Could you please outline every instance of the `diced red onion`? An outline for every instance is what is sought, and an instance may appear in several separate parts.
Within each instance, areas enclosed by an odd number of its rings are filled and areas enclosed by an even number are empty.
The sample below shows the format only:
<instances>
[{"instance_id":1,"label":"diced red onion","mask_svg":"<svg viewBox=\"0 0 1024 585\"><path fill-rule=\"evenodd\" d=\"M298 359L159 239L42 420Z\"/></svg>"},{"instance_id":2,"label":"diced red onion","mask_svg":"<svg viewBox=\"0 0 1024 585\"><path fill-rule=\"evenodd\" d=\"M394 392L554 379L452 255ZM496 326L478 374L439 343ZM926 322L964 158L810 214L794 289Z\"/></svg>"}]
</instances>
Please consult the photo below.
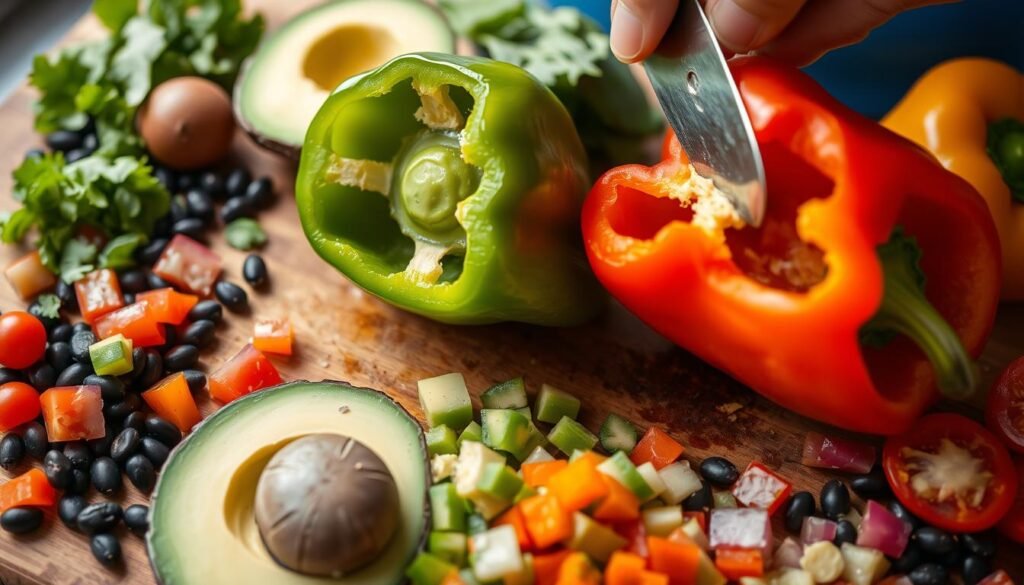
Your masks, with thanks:
<instances>
[{"instance_id":1,"label":"diced red onion","mask_svg":"<svg viewBox=\"0 0 1024 585\"><path fill-rule=\"evenodd\" d=\"M774 562L773 567L778 568L801 568L800 564L800 560L803 554L803 548L800 543L788 536L779 546L774 553Z\"/></svg>"},{"instance_id":2,"label":"diced red onion","mask_svg":"<svg viewBox=\"0 0 1024 585\"><path fill-rule=\"evenodd\" d=\"M900 557L906 547L912 531L912 527L889 511L886 507L870 499L867 504L865 513L859 529L857 545L876 549L888 556L893 558Z\"/></svg>"},{"instance_id":3,"label":"diced red onion","mask_svg":"<svg viewBox=\"0 0 1024 585\"><path fill-rule=\"evenodd\" d=\"M809 516L804 519L801 531L801 542L805 545L809 545L821 541L833 541L837 531L837 523L827 519Z\"/></svg>"},{"instance_id":4,"label":"diced red onion","mask_svg":"<svg viewBox=\"0 0 1024 585\"><path fill-rule=\"evenodd\" d=\"M709 526L709 541L712 549L732 549L761 550L765 558L770 558L773 541L771 524L769 514L764 510L749 508L722 508L711 511Z\"/></svg>"},{"instance_id":5,"label":"diced red onion","mask_svg":"<svg viewBox=\"0 0 1024 585\"><path fill-rule=\"evenodd\" d=\"M874 446L850 440L826 436L816 432L811 432L806 435L803 449L802 462L806 466L818 468L831 469L855 473L869 473L876 460L876 450Z\"/></svg>"}]
</instances>

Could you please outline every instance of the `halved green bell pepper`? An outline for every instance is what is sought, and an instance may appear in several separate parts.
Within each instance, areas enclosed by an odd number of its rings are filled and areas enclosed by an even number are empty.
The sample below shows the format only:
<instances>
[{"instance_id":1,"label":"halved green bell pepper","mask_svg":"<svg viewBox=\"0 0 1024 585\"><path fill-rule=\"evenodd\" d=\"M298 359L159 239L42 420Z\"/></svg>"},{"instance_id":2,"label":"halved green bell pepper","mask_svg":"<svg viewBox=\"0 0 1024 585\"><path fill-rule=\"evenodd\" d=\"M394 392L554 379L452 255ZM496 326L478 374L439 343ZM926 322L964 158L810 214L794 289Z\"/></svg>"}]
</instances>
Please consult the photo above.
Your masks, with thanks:
<instances>
[{"instance_id":1,"label":"halved green bell pepper","mask_svg":"<svg viewBox=\"0 0 1024 585\"><path fill-rule=\"evenodd\" d=\"M444 322L468 324L514 321L560 326L581 323L596 313L604 298L583 256L578 220L587 185L586 157L571 119L554 94L519 67L483 58L426 53L402 56L342 84L319 111L307 133L297 179L296 196L303 229L316 252L362 288L399 307Z\"/></svg>"}]
</instances>

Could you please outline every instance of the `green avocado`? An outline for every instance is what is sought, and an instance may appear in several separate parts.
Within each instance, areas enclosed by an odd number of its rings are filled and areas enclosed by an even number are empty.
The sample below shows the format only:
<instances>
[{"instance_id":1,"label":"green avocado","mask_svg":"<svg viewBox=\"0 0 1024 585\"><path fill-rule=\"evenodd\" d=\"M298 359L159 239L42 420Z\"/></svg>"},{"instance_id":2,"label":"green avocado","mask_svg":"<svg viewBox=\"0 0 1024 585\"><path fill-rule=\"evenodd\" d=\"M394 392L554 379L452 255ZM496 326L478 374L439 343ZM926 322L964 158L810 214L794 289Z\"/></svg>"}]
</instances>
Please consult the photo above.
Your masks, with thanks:
<instances>
[{"instance_id":1,"label":"green avocado","mask_svg":"<svg viewBox=\"0 0 1024 585\"><path fill-rule=\"evenodd\" d=\"M234 98L236 117L243 128L262 146L297 159L309 124L332 91L342 82L352 76L377 67L399 55L418 51L455 52L455 36L443 14L434 7L420 0L340 0L319 5L294 17L274 33L249 60L235 87Z\"/></svg>"},{"instance_id":2,"label":"green avocado","mask_svg":"<svg viewBox=\"0 0 1024 585\"><path fill-rule=\"evenodd\" d=\"M431 479L425 438L419 423L391 398L378 391L327 381L291 383L247 395L229 404L206 420L172 452L153 493L147 547L156 580L164 585L234 585L239 583L286 585L393 585L400 582L406 566L422 547L430 526L428 491ZM382 554L358 570L339 578L321 578L297 573L278 564L265 547L255 520L256 493L262 472L276 453L297 439L315 434L338 434L357 440L373 451L388 468L398 489L399 523Z\"/></svg>"}]
</instances>

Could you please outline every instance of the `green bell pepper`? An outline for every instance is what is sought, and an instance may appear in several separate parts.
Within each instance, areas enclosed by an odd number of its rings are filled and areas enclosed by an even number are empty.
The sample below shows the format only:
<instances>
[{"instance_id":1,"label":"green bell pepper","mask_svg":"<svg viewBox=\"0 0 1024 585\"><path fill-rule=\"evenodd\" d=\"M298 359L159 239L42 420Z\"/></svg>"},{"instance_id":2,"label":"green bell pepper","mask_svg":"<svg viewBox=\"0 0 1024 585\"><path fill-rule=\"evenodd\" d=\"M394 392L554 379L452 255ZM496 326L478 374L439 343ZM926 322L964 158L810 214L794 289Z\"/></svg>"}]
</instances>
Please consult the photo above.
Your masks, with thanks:
<instances>
[{"instance_id":1,"label":"green bell pepper","mask_svg":"<svg viewBox=\"0 0 1024 585\"><path fill-rule=\"evenodd\" d=\"M296 197L303 228L315 251L359 286L396 306L443 322L471 324L513 321L560 326L582 323L598 310L604 297L583 256L578 220L582 201L588 186L586 157L569 114L550 91L521 68L484 58L424 53L402 56L342 84L322 107L308 130L297 178Z\"/></svg>"}]
</instances>

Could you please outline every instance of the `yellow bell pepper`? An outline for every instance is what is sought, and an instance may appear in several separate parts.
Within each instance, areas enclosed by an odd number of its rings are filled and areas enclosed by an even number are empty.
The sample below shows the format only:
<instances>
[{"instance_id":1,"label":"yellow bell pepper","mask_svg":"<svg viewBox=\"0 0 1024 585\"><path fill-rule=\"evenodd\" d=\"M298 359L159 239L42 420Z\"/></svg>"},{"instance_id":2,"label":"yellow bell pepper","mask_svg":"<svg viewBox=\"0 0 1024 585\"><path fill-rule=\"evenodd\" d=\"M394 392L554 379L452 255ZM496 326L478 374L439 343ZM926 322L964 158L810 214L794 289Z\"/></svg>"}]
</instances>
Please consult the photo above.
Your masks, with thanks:
<instances>
[{"instance_id":1,"label":"yellow bell pepper","mask_svg":"<svg viewBox=\"0 0 1024 585\"><path fill-rule=\"evenodd\" d=\"M964 58L945 62L927 72L882 122L888 128L914 141L934 154L945 167L967 180L985 199L996 224L1001 244L1004 270L1002 296L1003 300L1024 300L1024 74L1005 64L988 59Z\"/></svg>"}]
</instances>

